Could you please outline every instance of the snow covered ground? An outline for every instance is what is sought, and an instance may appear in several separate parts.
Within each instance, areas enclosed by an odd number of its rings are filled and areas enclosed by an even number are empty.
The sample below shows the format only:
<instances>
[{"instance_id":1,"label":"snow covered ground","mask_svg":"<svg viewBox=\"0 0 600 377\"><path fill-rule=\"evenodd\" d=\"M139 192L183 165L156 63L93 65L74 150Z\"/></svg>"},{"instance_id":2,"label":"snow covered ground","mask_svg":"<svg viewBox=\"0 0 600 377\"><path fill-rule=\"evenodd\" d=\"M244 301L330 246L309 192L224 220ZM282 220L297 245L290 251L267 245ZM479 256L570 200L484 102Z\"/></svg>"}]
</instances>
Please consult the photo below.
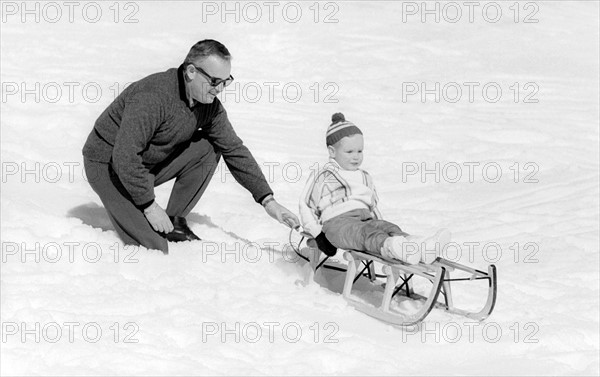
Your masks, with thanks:
<instances>
[{"instance_id":1,"label":"snow covered ground","mask_svg":"<svg viewBox=\"0 0 600 377\"><path fill-rule=\"evenodd\" d=\"M234 374L499 375L599 375L599 5L598 1L448 2L194 2L190 1L70 2L2 2L1 45L1 174L1 375L230 375ZM325 162L324 133L332 113L341 111L364 131L366 143L364 168L374 176L385 217L409 232L424 234L442 226L452 229L456 245L446 257L480 268L495 262L499 271L499 295L495 312L482 324L434 310L420 329L398 329L355 311L339 295L315 283L303 285L306 268L289 253L287 230L269 217L221 166L204 197L188 219L193 230L207 241L170 245L171 255L123 246L82 173L81 148L97 116L128 83L180 64L192 44L205 37L222 41L233 54L234 84L221 96L236 130L256 156L281 203L296 211L298 196L311 170ZM457 303L470 307L481 305L482 291L456 285ZM170 184L157 188L159 201L166 204Z\"/></svg>"}]
</instances>

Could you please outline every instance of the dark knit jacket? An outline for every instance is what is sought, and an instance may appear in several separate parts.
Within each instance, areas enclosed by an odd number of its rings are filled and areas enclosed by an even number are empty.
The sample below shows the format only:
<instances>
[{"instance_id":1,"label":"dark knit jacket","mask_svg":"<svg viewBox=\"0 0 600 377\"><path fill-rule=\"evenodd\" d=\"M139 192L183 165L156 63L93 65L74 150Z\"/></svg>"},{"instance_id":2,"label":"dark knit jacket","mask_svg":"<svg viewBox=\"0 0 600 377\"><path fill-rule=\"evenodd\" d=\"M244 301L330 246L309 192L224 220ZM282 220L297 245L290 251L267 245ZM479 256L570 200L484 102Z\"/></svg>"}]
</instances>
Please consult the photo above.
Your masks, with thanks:
<instances>
[{"instance_id":1,"label":"dark knit jacket","mask_svg":"<svg viewBox=\"0 0 600 377\"><path fill-rule=\"evenodd\" d=\"M220 101L215 98L212 104L195 103L190 107L185 88L182 67L151 75L128 86L98 118L83 148L83 155L90 160L111 164L136 205L145 206L154 200L154 177L150 172L151 168L164 161L173 153L190 141L192 135L204 137L221 153L234 178L251 193L254 199L258 202L273 192L253 156L235 132Z\"/></svg>"}]
</instances>

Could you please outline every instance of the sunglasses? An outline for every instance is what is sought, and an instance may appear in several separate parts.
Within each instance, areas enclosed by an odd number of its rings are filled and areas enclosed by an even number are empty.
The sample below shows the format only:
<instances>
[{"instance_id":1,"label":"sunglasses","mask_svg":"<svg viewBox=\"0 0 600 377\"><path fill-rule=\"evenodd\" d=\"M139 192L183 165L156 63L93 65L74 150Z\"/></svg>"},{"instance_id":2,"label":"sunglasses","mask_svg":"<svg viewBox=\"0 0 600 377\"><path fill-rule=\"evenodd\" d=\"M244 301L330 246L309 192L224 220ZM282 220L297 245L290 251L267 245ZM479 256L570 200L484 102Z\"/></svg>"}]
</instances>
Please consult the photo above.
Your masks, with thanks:
<instances>
[{"instance_id":1,"label":"sunglasses","mask_svg":"<svg viewBox=\"0 0 600 377\"><path fill-rule=\"evenodd\" d=\"M190 64L209 81L209 85L213 87L217 87L223 84L225 88L227 86L235 79L232 75L225 79L217 78L210 75L201 68L195 65L190 63Z\"/></svg>"}]
</instances>

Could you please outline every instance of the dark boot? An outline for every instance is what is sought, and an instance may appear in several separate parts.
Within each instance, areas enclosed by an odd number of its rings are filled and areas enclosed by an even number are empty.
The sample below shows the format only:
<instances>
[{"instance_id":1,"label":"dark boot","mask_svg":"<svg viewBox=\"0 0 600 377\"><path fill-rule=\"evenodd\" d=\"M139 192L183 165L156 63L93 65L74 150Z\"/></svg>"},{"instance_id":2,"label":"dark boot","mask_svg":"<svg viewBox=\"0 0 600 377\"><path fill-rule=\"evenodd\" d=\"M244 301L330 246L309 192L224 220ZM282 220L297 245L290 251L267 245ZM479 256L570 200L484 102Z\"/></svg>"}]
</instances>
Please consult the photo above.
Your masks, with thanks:
<instances>
[{"instance_id":1,"label":"dark boot","mask_svg":"<svg viewBox=\"0 0 600 377\"><path fill-rule=\"evenodd\" d=\"M169 241L174 242L201 240L199 237L194 234L188 226L185 217L174 216L170 218L173 224L174 230L166 235L166 239Z\"/></svg>"}]
</instances>

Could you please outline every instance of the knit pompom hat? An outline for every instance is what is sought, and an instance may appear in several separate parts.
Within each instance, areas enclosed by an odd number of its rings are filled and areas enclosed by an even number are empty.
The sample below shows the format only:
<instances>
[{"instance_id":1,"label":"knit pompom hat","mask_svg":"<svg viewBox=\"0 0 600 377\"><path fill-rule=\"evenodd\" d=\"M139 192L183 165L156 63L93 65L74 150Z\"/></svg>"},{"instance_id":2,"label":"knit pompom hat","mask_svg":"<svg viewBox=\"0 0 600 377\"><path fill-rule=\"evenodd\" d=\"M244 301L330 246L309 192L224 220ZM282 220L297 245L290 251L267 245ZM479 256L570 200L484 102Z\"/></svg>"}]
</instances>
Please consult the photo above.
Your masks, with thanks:
<instances>
[{"instance_id":1,"label":"knit pompom hat","mask_svg":"<svg viewBox=\"0 0 600 377\"><path fill-rule=\"evenodd\" d=\"M345 137L357 134L362 134L361 130L357 126L351 122L346 120L342 113L336 113L332 115L332 122L329 126L327 130L326 137L326 145L328 146L333 145Z\"/></svg>"}]
</instances>

